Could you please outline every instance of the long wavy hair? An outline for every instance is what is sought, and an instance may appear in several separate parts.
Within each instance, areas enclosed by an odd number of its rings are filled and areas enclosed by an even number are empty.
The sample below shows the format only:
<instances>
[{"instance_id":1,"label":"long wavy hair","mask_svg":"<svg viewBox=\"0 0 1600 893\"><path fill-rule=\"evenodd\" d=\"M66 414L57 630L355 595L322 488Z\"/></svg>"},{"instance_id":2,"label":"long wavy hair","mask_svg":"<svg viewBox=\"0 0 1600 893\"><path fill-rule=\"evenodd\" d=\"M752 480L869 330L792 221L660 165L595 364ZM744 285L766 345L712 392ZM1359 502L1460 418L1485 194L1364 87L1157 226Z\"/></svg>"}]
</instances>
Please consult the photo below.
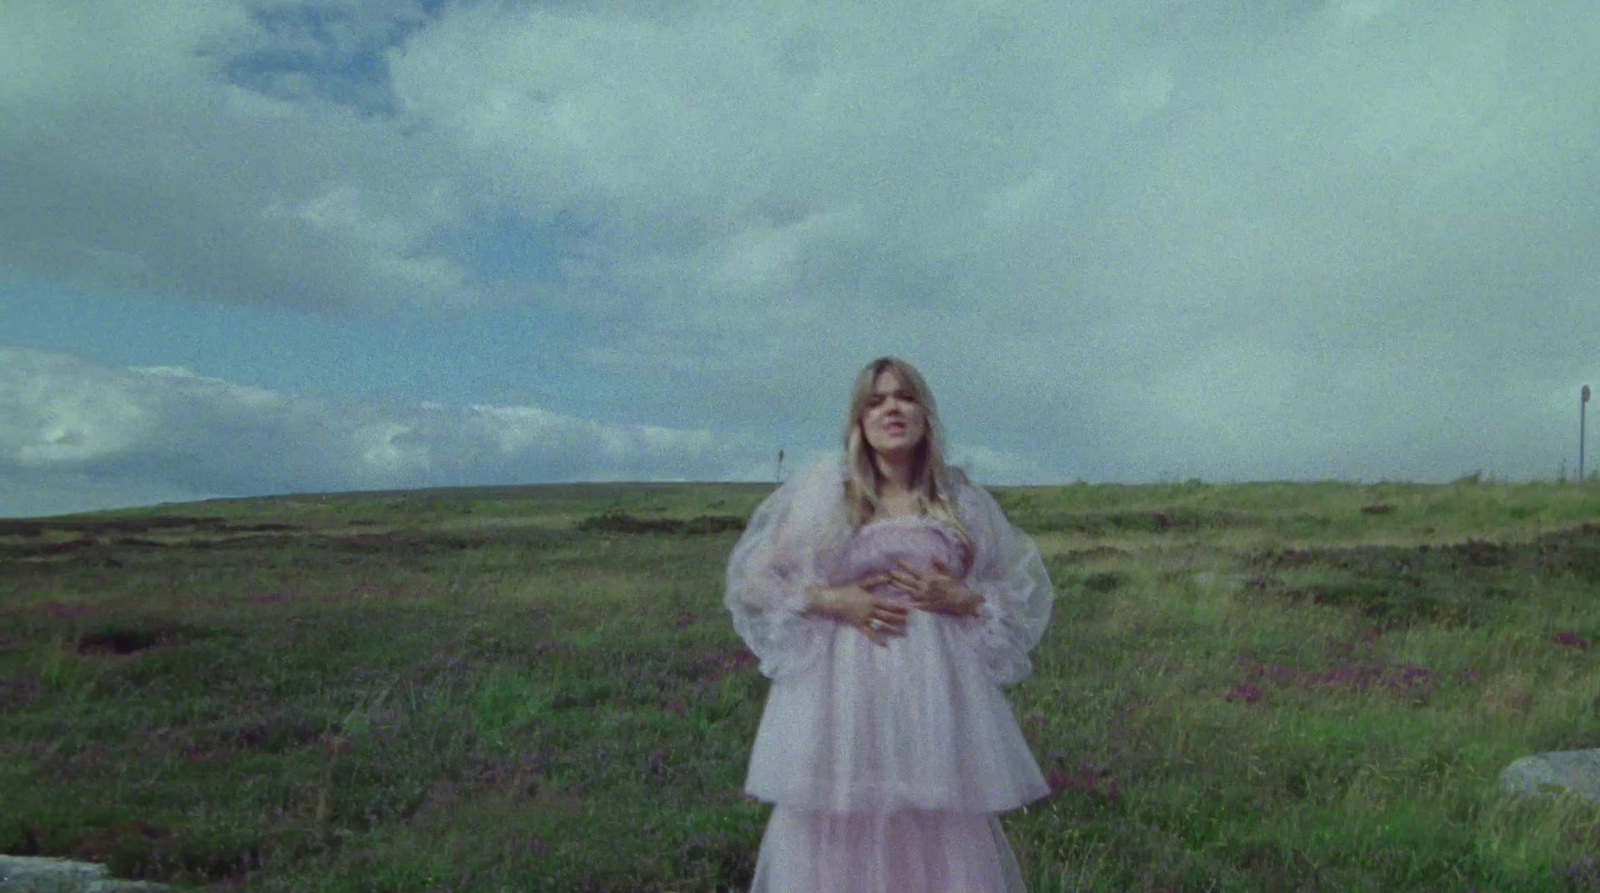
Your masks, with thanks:
<instances>
[{"instance_id":1,"label":"long wavy hair","mask_svg":"<svg viewBox=\"0 0 1600 893\"><path fill-rule=\"evenodd\" d=\"M875 452L866 439L862 424L877 378L886 371L893 371L907 387L925 414L925 433L915 452L910 490L915 494L919 514L936 516L949 522L966 538L966 533L954 510L953 471L945 464L943 430L933 395L922 376L910 363L896 357L879 357L862 369L855 381L844 431L844 449L846 460L845 498L852 525L858 528L874 517L880 509L879 489L881 482Z\"/></svg>"}]
</instances>

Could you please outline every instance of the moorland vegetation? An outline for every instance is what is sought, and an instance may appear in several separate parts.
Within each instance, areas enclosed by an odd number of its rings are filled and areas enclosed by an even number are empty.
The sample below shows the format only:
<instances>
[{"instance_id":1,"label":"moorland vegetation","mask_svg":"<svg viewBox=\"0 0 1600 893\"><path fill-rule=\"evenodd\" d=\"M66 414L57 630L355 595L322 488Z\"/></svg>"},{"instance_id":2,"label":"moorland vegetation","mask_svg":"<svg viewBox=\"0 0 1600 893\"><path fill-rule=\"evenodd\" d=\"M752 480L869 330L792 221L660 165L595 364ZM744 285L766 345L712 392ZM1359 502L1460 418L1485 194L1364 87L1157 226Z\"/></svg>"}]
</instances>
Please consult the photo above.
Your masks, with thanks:
<instances>
[{"instance_id":1,"label":"moorland vegetation","mask_svg":"<svg viewBox=\"0 0 1600 893\"><path fill-rule=\"evenodd\" d=\"M232 891L704 891L739 888L749 878L766 811L739 792L766 685L721 608L723 566L744 519L770 488L752 484L562 486L232 500L0 524L0 853L69 856L108 863L116 875ZM1518 800L1498 793L1495 777L1512 759L1538 751L1600 747L1600 557L1600 487L1461 481L1448 485L1310 483L1003 488L996 491L1014 521L1037 537L1060 593L1053 623L1012 703L1056 793L1005 821L1034 891L1213 890L1600 890L1600 812L1568 798Z\"/></svg>"}]
</instances>

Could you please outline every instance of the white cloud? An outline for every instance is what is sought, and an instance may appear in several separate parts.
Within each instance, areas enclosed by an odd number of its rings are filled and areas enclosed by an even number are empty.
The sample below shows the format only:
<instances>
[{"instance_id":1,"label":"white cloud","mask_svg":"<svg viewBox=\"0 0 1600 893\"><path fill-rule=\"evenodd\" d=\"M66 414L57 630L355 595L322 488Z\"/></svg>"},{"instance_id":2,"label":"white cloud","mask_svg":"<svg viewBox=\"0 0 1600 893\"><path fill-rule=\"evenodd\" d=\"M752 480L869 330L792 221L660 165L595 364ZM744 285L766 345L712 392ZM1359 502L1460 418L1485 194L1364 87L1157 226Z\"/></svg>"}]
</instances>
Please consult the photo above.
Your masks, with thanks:
<instances>
[{"instance_id":1,"label":"white cloud","mask_svg":"<svg viewBox=\"0 0 1600 893\"><path fill-rule=\"evenodd\" d=\"M64 355L28 350L0 349L0 497L0 515L81 509L204 496L584 480L747 479L762 477L766 450L744 438L703 430L602 424L531 407L473 407L346 405L238 385L172 368L133 369L108 367Z\"/></svg>"}]
</instances>

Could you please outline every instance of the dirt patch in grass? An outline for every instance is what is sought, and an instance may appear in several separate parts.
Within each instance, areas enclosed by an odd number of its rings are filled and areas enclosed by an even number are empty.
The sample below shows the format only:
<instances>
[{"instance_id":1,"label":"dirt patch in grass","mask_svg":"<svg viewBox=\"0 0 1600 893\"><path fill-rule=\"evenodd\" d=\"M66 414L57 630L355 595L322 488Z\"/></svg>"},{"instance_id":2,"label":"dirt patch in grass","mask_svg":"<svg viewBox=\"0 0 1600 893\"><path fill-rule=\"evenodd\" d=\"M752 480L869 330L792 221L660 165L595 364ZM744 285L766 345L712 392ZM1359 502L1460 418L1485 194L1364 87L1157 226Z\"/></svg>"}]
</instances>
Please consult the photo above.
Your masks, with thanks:
<instances>
[{"instance_id":1,"label":"dirt patch in grass","mask_svg":"<svg viewBox=\"0 0 1600 893\"><path fill-rule=\"evenodd\" d=\"M1569 530L1548 534L1527 542L1494 542L1476 539L1445 545L1365 545L1350 547L1268 549L1244 556L1246 564L1272 573L1255 575L1244 589L1321 604L1351 607L1391 625L1415 620L1477 626L1493 622L1506 602L1527 590L1523 580L1530 575L1556 579L1571 577L1588 582L1600 581L1600 524L1588 524ZM1296 576L1316 575L1321 579L1293 585L1276 574Z\"/></svg>"},{"instance_id":2,"label":"dirt patch in grass","mask_svg":"<svg viewBox=\"0 0 1600 893\"><path fill-rule=\"evenodd\" d=\"M1344 660L1331 666L1309 667L1288 663L1259 661L1238 654L1233 660L1242 678L1226 693L1226 700L1252 702L1263 699L1272 689L1289 689L1359 693L1374 691L1414 703L1425 702L1434 689L1436 682L1434 675L1428 668L1405 662L1390 662L1378 660Z\"/></svg>"},{"instance_id":3,"label":"dirt patch in grass","mask_svg":"<svg viewBox=\"0 0 1600 893\"><path fill-rule=\"evenodd\" d=\"M1303 603L1351 608L1390 627L1419 621L1464 626L1481 626L1494 622L1506 600L1519 594L1516 588L1489 580L1450 576L1446 574L1381 574L1333 573L1315 581L1296 586L1272 575L1257 575L1244 582L1243 590Z\"/></svg>"},{"instance_id":4,"label":"dirt patch in grass","mask_svg":"<svg viewBox=\"0 0 1600 893\"><path fill-rule=\"evenodd\" d=\"M48 542L17 544L19 545L0 544L0 555L8 557L27 558L50 557L68 554L95 547L101 544L97 540L80 538L71 540Z\"/></svg>"},{"instance_id":5,"label":"dirt patch in grass","mask_svg":"<svg viewBox=\"0 0 1600 893\"><path fill-rule=\"evenodd\" d=\"M1099 545L1091 547L1074 549L1069 549L1055 553L1051 556L1052 560L1062 563L1085 563L1101 561L1129 559L1134 557L1134 553L1124 549L1107 545Z\"/></svg>"},{"instance_id":6,"label":"dirt patch in grass","mask_svg":"<svg viewBox=\"0 0 1600 893\"><path fill-rule=\"evenodd\" d=\"M111 567L122 566L115 556L120 552L139 552L175 548L203 548L231 540L252 547L285 539L284 535L301 530L295 525L271 522L237 524L221 518L171 515L155 515L140 518L72 520L0 520L0 561L71 558L78 560L97 560Z\"/></svg>"},{"instance_id":7,"label":"dirt patch in grass","mask_svg":"<svg viewBox=\"0 0 1600 893\"><path fill-rule=\"evenodd\" d=\"M14 520L0 519L0 537L39 538L52 534L66 534L87 537L108 537L156 532L202 531L206 532L250 531L257 532L295 530L295 525L274 522L266 523L238 524L216 517L169 515L152 515L123 519L47 520Z\"/></svg>"},{"instance_id":8,"label":"dirt patch in grass","mask_svg":"<svg viewBox=\"0 0 1600 893\"><path fill-rule=\"evenodd\" d=\"M267 753L285 753L317 741L330 726L327 719L285 706L270 706L262 713L240 715L218 723L199 734L188 752L191 757L231 753L239 749Z\"/></svg>"},{"instance_id":9,"label":"dirt patch in grass","mask_svg":"<svg viewBox=\"0 0 1600 893\"><path fill-rule=\"evenodd\" d=\"M1134 509L1106 512L1039 512L1028 519L1028 530L1039 532L1066 532L1090 535L1103 535L1121 533L1156 533L1213 531L1230 528L1263 526L1269 518L1261 514L1228 509L1209 509L1181 507Z\"/></svg>"},{"instance_id":10,"label":"dirt patch in grass","mask_svg":"<svg viewBox=\"0 0 1600 893\"><path fill-rule=\"evenodd\" d=\"M110 537L85 535L63 540L58 532L35 539L0 539L0 566L9 563L18 570L31 567L52 572L62 567L101 568L149 567L152 562L180 561L179 554L217 553L212 562L250 560L254 557L296 556L297 560L315 560L320 556L369 556L382 554L441 557L494 547L542 548L573 539L572 531L526 526L487 526L467 531L411 527L390 530L318 531L285 524L252 524L236 525L217 522L182 528L172 526L158 533L160 537L121 535Z\"/></svg>"},{"instance_id":11,"label":"dirt patch in grass","mask_svg":"<svg viewBox=\"0 0 1600 893\"><path fill-rule=\"evenodd\" d=\"M1368 573L1457 572L1481 569L1503 569L1550 574L1570 573L1587 580L1600 580L1600 524L1586 524L1579 527L1551 533L1523 543L1471 539L1458 543L1435 546L1425 544L1414 546L1366 545L1344 548L1304 548L1270 549L1248 556L1252 564L1265 568L1285 569L1315 566Z\"/></svg>"},{"instance_id":12,"label":"dirt patch in grass","mask_svg":"<svg viewBox=\"0 0 1600 893\"><path fill-rule=\"evenodd\" d=\"M665 518L644 518L620 512L606 512L601 514L584 518L577 523L576 528L581 531L638 534L712 535L730 531L744 530L746 522L745 516L727 515L702 515L687 519Z\"/></svg>"},{"instance_id":13,"label":"dirt patch in grass","mask_svg":"<svg viewBox=\"0 0 1600 893\"><path fill-rule=\"evenodd\" d=\"M76 643L76 649L79 653L91 655L128 655L151 648L175 646L205 638L209 635L208 631L180 623L127 623L107 626L79 633Z\"/></svg>"}]
</instances>

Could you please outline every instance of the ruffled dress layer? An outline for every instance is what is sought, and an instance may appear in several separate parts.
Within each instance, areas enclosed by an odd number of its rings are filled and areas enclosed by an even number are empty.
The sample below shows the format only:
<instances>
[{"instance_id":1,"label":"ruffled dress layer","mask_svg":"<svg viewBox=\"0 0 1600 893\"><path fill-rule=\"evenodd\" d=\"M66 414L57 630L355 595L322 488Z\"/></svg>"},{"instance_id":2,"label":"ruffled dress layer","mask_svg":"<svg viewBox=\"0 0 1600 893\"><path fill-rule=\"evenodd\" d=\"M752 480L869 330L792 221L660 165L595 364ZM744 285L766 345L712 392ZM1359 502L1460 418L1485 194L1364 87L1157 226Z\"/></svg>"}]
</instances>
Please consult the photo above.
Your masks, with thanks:
<instances>
[{"instance_id":1,"label":"ruffled dress layer","mask_svg":"<svg viewBox=\"0 0 1600 893\"><path fill-rule=\"evenodd\" d=\"M837 813L886 813L908 810L989 813L1014 809L1048 792L1003 692L988 675L972 643L979 621L911 610L904 635L879 646L853 626L817 619L820 655L806 670L773 682L752 752L746 790L760 799L792 808ZM968 560L955 533L944 525L918 517L870 523L851 539L835 585L894 569L899 561L926 572L936 560L958 577L966 576ZM904 598L886 585L879 594Z\"/></svg>"},{"instance_id":2,"label":"ruffled dress layer","mask_svg":"<svg viewBox=\"0 0 1600 893\"><path fill-rule=\"evenodd\" d=\"M1031 540L1013 529L987 493L965 482L956 491L957 516L971 541L970 548L951 523L923 517L886 519L853 531L843 521L841 472L827 468L778 490L756 513L730 563L728 603L738 630L755 651L773 682L751 757L746 792L776 805L762 843L753 892L1021 891L1020 872L995 815L1046 795L1046 786L999 685L1022 678L1032 668L1026 657L1046 625L1053 591ZM911 610L905 634L880 647L853 626L801 615L805 585L849 583L902 563L927 571L937 562L986 599L978 618L957 618Z\"/></svg>"}]
</instances>

